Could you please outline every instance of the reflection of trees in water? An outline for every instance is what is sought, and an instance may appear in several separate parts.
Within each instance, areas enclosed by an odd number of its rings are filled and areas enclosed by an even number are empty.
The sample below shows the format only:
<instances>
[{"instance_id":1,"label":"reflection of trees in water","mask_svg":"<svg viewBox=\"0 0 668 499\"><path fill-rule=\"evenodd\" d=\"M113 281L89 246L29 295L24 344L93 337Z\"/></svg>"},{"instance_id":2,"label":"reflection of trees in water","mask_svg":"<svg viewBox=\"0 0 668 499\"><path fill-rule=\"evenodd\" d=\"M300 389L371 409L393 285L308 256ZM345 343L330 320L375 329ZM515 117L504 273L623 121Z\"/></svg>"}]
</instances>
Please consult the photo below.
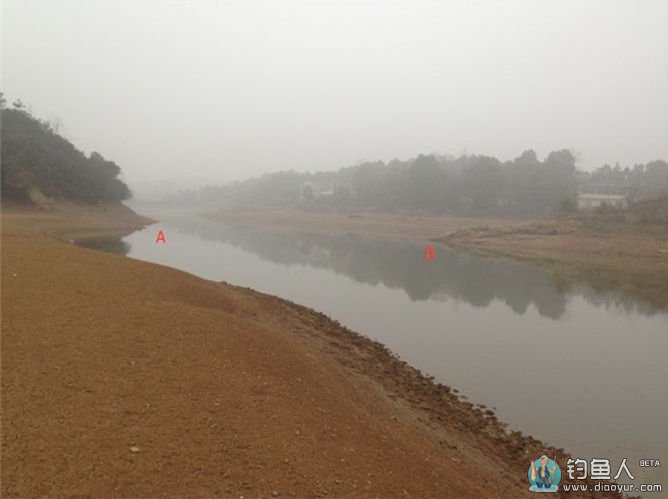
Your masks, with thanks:
<instances>
[{"instance_id":1,"label":"reflection of trees in water","mask_svg":"<svg viewBox=\"0 0 668 499\"><path fill-rule=\"evenodd\" d=\"M636 313L647 316L651 316L655 315L660 311L655 307L645 302L630 300L627 295L620 291L603 289L599 286L583 286L578 288L578 292L584 297L586 301L598 307L615 308L623 310L626 313Z\"/></svg>"},{"instance_id":2,"label":"reflection of trees in water","mask_svg":"<svg viewBox=\"0 0 668 499\"><path fill-rule=\"evenodd\" d=\"M108 252L125 256L130 252L130 244L117 237L96 237L92 238L80 239L75 241L76 245L87 248Z\"/></svg>"},{"instance_id":3,"label":"reflection of trees in water","mask_svg":"<svg viewBox=\"0 0 668 499\"><path fill-rule=\"evenodd\" d=\"M298 264L331 270L360 282L375 285L381 283L387 287L403 289L412 300L442 299L446 297L464 301L478 307L486 307L494 300L502 301L518 314L523 314L532 303L542 316L557 319L564 314L568 295L576 292L572 281L555 277L526 265L503 260L481 258L438 247L436 261L425 262L422 247L407 243L374 241L353 235L334 236L313 234L280 233L257 229L226 227L210 221L180 220L172 225L182 232L196 235L202 239L220 241L240 248L277 264L288 265ZM622 306L624 310L648 314L654 313L650 306L642 306L620 293L600 292L587 287L577 287L577 293L596 306Z\"/></svg>"}]
</instances>

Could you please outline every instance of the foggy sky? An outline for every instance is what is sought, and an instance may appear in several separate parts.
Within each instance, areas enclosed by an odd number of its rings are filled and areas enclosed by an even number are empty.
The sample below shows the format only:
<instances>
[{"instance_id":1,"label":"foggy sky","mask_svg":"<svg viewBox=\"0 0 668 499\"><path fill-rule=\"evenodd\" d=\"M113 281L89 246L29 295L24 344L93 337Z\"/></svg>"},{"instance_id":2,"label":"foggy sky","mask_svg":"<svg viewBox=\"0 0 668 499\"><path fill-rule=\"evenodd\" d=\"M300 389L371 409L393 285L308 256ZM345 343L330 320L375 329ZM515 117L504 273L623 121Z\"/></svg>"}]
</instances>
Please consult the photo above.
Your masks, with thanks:
<instances>
[{"instance_id":1,"label":"foggy sky","mask_svg":"<svg viewBox=\"0 0 668 499\"><path fill-rule=\"evenodd\" d=\"M533 147L542 158L552 149L571 148L580 153L580 166L587 169L618 161L624 165L668 157L668 0L538 1L294 1L123 1L3 0L3 90L10 101L20 97L39 118L60 120L63 134L85 151L97 150L120 165L128 182L169 179L230 181L280 169L313 170L335 169L365 160L407 158L423 153L459 154L463 152L493 155L506 161Z\"/></svg>"}]
</instances>

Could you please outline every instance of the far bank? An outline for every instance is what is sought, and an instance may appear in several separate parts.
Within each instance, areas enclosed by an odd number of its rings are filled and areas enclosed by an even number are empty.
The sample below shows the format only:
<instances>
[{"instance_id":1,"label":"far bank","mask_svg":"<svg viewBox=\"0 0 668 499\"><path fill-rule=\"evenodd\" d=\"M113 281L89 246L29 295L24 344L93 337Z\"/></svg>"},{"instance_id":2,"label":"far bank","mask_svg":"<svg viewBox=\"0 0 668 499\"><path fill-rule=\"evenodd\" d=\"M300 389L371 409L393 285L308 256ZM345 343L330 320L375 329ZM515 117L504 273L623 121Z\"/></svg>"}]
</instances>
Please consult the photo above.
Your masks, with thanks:
<instances>
[{"instance_id":1,"label":"far bank","mask_svg":"<svg viewBox=\"0 0 668 499\"><path fill-rule=\"evenodd\" d=\"M610 227L599 227L575 218L531 223L518 223L494 226L482 225L454 230L433 239L450 247L482 255L513 258L602 288L613 288L640 298L661 309L668 310L668 225L658 224L647 224L641 225L625 223Z\"/></svg>"},{"instance_id":2,"label":"far bank","mask_svg":"<svg viewBox=\"0 0 668 499\"><path fill-rule=\"evenodd\" d=\"M428 214L357 211L350 212L334 211L313 212L295 209L231 209L206 213L204 217L214 221L240 227L244 226L296 233L313 233L334 236L356 235L382 240L401 240L427 244L431 241L443 244L452 248L485 256L512 258L601 288L614 288L647 301L653 306L668 310L668 224L652 218L650 222L609 223L594 217L585 223L579 218L552 218L538 219L498 217L463 217Z\"/></svg>"}]
</instances>

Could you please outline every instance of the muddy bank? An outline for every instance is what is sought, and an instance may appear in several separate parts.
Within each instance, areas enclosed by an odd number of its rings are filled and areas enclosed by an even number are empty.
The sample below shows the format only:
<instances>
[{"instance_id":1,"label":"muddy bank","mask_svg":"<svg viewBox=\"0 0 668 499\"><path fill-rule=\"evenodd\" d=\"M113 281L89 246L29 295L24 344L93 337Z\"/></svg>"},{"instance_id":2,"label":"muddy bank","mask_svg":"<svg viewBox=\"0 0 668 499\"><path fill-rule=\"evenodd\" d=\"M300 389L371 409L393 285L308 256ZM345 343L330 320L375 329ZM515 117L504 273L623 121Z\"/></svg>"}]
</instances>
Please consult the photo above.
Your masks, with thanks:
<instances>
[{"instance_id":1,"label":"muddy bank","mask_svg":"<svg viewBox=\"0 0 668 499\"><path fill-rule=\"evenodd\" d=\"M294 231L333 235L353 233L360 234L370 238L397 239L420 241L463 227L478 225L500 226L507 222L502 219L488 218L447 217L424 214L393 214L362 211L338 212L334 211L320 212L311 212L295 209L279 209L257 208L259 209L227 210L204 214L205 218L238 226L253 226L275 230Z\"/></svg>"},{"instance_id":2,"label":"muddy bank","mask_svg":"<svg viewBox=\"0 0 668 499\"><path fill-rule=\"evenodd\" d=\"M46 206L27 206L14 203L2 202L2 221L7 224L6 229L10 231L18 231L44 235L67 241L71 239L94 237L98 235L113 236L122 236L156 222L152 219L138 214L125 205L117 202L99 202L95 204L81 204L66 200L62 200Z\"/></svg>"},{"instance_id":3,"label":"muddy bank","mask_svg":"<svg viewBox=\"0 0 668 499\"><path fill-rule=\"evenodd\" d=\"M575 220L556 220L526 224L519 223L494 226L485 225L456 229L434 240L450 247L473 252L480 255L501 256L527 261L559 274L584 281L596 288L617 289L642 299L659 308L668 309L668 228L661 226L631 226L619 227L612 231L595 230L583 222Z\"/></svg>"},{"instance_id":4,"label":"muddy bank","mask_svg":"<svg viewBox=\"0 0 668 499\"><path fill-rule=\"evenodd\" d=\"M4 213L2 239L2 495L98 495L129 496L166 495L325 496L527 496L526 472L530 460L546 452L565 466L566 453L516 433L508 434L490 410L460 399L453 389L435 383L390 354L383 346L356 334L315 311L251 290L207 281L173 269L76 247L42 234L70 234L68 217L46 215L43 228L36 214ZM75 222L76 233L104 230L102 215ZM117 220L108 227L118 230Z\"/></svg>"},{"instance_id":5,"label":"muddy bank","mask_svg":"<svg viewBox=\"0 0 668 499\"><path fill-rule=\"evenodd\" d=\"M642 226L630 224L599 229L576 220L550 220L544 221L491 218L479 218L363 212L307 212L298 210L258 209L228 210L205 214L205 218L236 226L247 226L291 233L304 232L329 235L362 234L367 238L385 240L435 241L455 249L472 252L482 256L500 256L525 261L554 273L556 277L583 282L597 289L615 289L641 299L658 308L668 309L668 227L658 224Z\"/></svg>"}]
</instances>

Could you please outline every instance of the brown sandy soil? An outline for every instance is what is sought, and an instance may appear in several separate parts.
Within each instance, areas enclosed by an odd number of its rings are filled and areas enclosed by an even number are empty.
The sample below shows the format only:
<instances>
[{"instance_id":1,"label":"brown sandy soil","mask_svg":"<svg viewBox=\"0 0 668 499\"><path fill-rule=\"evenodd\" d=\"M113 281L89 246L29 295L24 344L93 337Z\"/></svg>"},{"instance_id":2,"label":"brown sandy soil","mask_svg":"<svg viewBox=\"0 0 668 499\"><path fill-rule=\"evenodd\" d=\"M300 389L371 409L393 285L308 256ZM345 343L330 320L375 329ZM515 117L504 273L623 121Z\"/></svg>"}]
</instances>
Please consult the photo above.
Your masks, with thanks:
<instances>
[{"instance_id":1,"label":"brown sandy soil","mask_svg":"<svg viewBox=\"0 0 668 499\"><path fill-rule=\"evenodd\" d=\"M119 203L101 203L94 205L84 205L62 200L52 204L47 208L31 208L6 202L2 203L2 212L11 216L2 218L3 222L7 221L11 229L51 236L64 240L91 237L99 234L110 235L123 235L154 222L152 219L139 215L126 206Z\"/></svg>"},{"instance_id":2,"label":"brown sandy soil","mask_svg":"<svg viewBox=\"0 0 668 499\"><path fill-rule=\"evenodd\" d=\"M595 286L618 289L641 298L660 308L668 308L668 227L651 226L645 227L620 227L610 231L593 230L577 220L555 220L528 224L519 223L503 226L482 226L455 230L436 240L449 246L473 251L480 254L505 256L537 263L544 267L584 280Z\"/></svg>"},{"instance_id":3,"label":"brown sandy soil","mask_svg":"<svg viewBox=\"0 0 668 499\"><path fill-rule=\"evenodd\" d=\"M563 469L566 454L517 433L507 434L491 412L483 412L392 356L385 348L352 332L316 312L267 295L198 278L173 269L82 248L38 234L42 220L49 233L66 234L69 223L79 232L100 230L104 217L99 214L88 219L4 212L2 239L2 495L191 496L428 496L528 496L526 476L529 461L543 453L557 455ZM117 218L110 226L119 229Z\"/></svg>"},{"instance_id":4,"label":"brown sandy soil","mask_svg":"<svg viewBox=\"0 0 668 499\"><path fill-rule=\"evenodd\" d=\"M311 212L295 209L259 209L227 210L206 214L206 218L236 225L247 225L259 227L268 227L274 230L297 230L315 233L338 234L359 233L371 238L424 240L464 227L484 224L490 226L501 226L508 223L505 219L485 218L447 217L430 215L377 213L364 211L345 213L332 211L324 212Z\"/></svg>"}]
</instances>

